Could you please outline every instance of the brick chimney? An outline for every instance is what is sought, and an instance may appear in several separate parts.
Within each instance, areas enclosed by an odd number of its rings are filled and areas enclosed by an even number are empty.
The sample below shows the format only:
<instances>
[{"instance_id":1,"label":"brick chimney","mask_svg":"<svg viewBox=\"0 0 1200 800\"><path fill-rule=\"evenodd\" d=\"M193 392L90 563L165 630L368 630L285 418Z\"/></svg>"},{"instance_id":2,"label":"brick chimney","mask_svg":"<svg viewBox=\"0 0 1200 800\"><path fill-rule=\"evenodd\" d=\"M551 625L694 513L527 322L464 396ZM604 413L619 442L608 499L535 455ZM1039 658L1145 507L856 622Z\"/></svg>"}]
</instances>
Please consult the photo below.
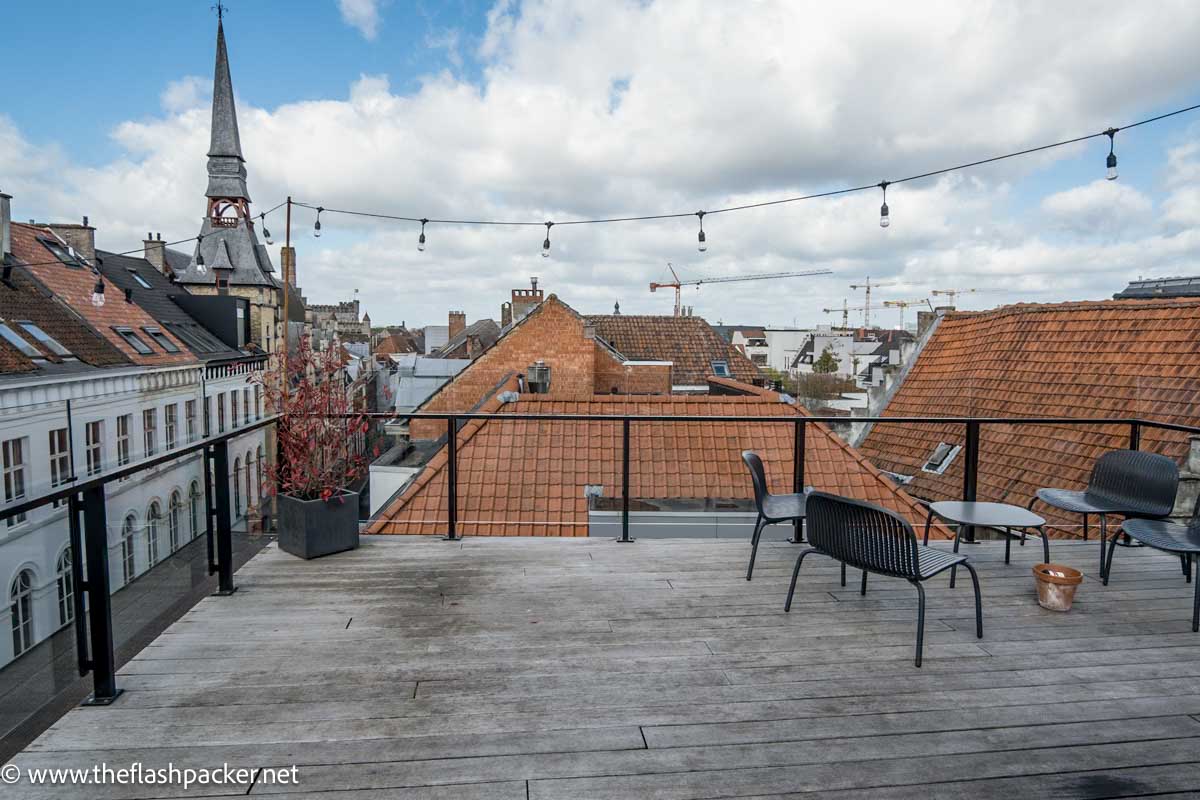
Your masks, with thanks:
<instances>
[{"instance_id":1,"label":"brick chimney","mask_svg":"<svg viewBox=\"0 0 1200 800\"><path fill-rule=\"evenodd\" d=\"M466 316L464 312L460 311L450 311L448 322L448 338L452 339L466 328Z\"/></svg>"},{"instance_id":2,"label":"brick chimney","mask_svg":"<svg viewBox=\"0 0 1200 800\"><path fill-rule=\"evenodd\" d=\"M542 302L544 298L544 292L538 288L538 277L531 277L531 289L513 289L511 297L511 315L514 322L522 319Z\"/></svg>"},{"instance_id":3,"label":"brick chimney","mask_svg":"<svg viewBox=\"0 0 1200 800\"><path fill-rule=\"evenodd\" d=\"M0 262L3 262L5 256L12 252L11 237L11 196L0 191Z\"/></svg>"},{"instance_id":4,"label":"brick chimney","mask_svg":"<svg viewBox=\"0 0 1200 800\"><path fill-rule=\"evenodd\" d=\"M161 239L161 232L153 236L148 232L146 238L143 243L144 249L144 258L148 262L158 271L163 274L169 276L171 271L167 264L165 254L165 242Z\"/></svg>"},{"instance_id":5,"label":"brick chimney","mask_svg":"<svg viewBox=\"0 0 1200 800\"><path fill-rule=\"evenodd\" d=\"M82 220L82 224L67 224L51 223L46 226L65 241L78 255L91 262L95 261L95 228L89 225L89 219L85 216Z\"/></svg>"},{"instance_id":6,"label":"brick chimney","mask_svg":"<svg viewBox=\"0 0 1200 800\"><path fill-rule=\"evenodd\" d=\"M297 285L296 278L296 257L295 248L285 246L280 248L280 258L282 271L284 281L294 287Z\"/></svg>"}]
</instances>

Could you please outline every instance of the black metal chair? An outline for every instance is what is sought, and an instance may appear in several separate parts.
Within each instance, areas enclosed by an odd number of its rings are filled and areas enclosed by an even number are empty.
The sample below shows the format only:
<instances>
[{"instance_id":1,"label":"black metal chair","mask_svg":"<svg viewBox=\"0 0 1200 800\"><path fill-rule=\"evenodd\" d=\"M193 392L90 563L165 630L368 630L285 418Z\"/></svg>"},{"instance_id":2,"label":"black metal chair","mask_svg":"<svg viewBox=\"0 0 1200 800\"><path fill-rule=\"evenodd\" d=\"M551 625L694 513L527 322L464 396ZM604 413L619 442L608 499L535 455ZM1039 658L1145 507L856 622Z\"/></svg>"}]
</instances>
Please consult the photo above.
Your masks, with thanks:
<instances>
[{"instance_id":1,"label":"black metal chair","mask_svg":"<svg viewBox=\"0 0 1200 800\"><path fill-rule=\"evenodd\" d=\"M1192 564L1200 554L1200 519L1195 511L1200 509L1199 502L1187 524L1170 522L1165 520L1137 519L1126 520L1122 525L1122 530L1132 538L1151 548L1179 555L1187 581L1194 583L1194 594L1192 628L1193 632L1200 631L1200 574L1194 582L1192 576ZM1116 547L1115 537L1107 555L1105 584L1111 571L1112 557Z\"/></svg>"},{"instance_id":2,"label":"black metal chair","mask_svg":"<svg viewBox=\"0 0 1200 800\"><path fill-rule=\"evenodd\" d=\"M1084 515L1085 523L1088 515L1100 516L1100 573L1106 585L1107 515L1117 514L1130 518L1160 519L1169 516L1173 508L1179 480L1178 467L1174 461L1164 456L1147 452L1130 450L1115 450L1104 454L1095 462L1086 488L1082 491L1040 487L1028 505L1029 510L1039 501L1057 509Z\"/></svg>"},{"instance_id":3,"label":"black metal chair","mask_svg":"<svg viewBox=\"0 0 1200 800\"><path fill-rule=\"evenodd\" d=\"M767 525L783 522L803 521L805 516L806 494L772 494L768 491L764 467L758 455L752 451L743 451L742 457L752 476L757 517L752 539L752 546L746 579L751 580L757 551L762 531Z\"/></svg>"},{"instance_id":4,"label":"black metal chair","mask_svg":"<svg viewBox=\"0 0 1200 800\"><path fill-rule=\"evenodd\" d=\"M799 554L793 573L784 612L790 611L799 572L804 558L814 552L829 556L851 567L863 570L862 593L866 592L867 572L905 579L917 588L919 600L915 666L920 667L922 659L925 607L925 593L921 582L957 565L962 565L969 571L974 587L977 637L982 638L982 605L977 573L966 556L947 552L921 545L909 523L897 514L878 506L821 492L808 494L806 528L810 546Z\"/></svg>"}]
</instances>

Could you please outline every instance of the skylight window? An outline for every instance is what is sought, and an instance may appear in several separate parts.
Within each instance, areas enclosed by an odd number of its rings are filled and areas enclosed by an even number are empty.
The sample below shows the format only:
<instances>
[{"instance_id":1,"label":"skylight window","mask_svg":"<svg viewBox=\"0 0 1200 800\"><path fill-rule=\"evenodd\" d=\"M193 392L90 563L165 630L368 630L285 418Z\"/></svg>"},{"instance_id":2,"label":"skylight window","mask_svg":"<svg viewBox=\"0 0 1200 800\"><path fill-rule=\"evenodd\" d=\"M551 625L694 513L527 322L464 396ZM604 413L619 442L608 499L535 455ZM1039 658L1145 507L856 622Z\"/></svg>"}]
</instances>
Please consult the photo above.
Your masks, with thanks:
<instances>
[{"instance_id":1,"label":"skylight window","mask_svg":"<svg viewBox=\"0 0 1200 800\"><path fill-rule=\"evenodd\" d=\"M59 260L66 265L75 268L83 268L73 251L74 250L53 239L39 237L39 241Z\"/></svg>"},{"instance_id":2,"label":"skylight window","mask_svg":"<svg viewBox=\"0 0 1200 800\"><path fill-rule=\"evenodd\" d=\"M730 373L727 361L722 360L711 362L712 374L718 377L730 377Z\"/></svg>"},{"instance_id":3,"label":"skylight window","mask_svg":"<svg viewBox=\"0 0 1200 800\"><path fill-rule=\"evenodd\" d=\"M18 323L25 331L31 335L48 350L58 356L67 357L72 356L72 353L64 346L31 321L22 321Z\"/></svg>"},{"instance_id":4,"label":"skylight window","mask_svg":"<svg viewBox=\"0 0 1200 800\"><path fill-rule=\"evenodd\" d=\"M151 284L142 277L135 268L128 268L128 271L136 282L143 288L148 289L152 288Z\"/></svg>"},{"instance_id":5,"label":"skylight window","mask_svg":"<svg viewBox=\"0 0 1200 800\"><path fill-rule=\"evenodd\" d=\"M153 350L140 338L132 328L121 326L114 326L113 330L120 335L133 350L138 353L144 355L148 355L153 354Z\"/></svg>"},{"instance_id":6,"label":"skylight window","mask_svg":"<svg viewBox=\"0 0 1200 800\"><path fill-rule=\"evenodd\" d=\"M934 450L928 461L922 467L923 471L941 474L947 469L957 454L961 449L961 445L952 445L941 441Z\"/></svg>"},{"instance_id":7,"label":"skylight window","mask_svg":"<svg viewBox=\"0 0 1200 800\"><path fill-rule=\"evenodd\" d=\"M40 351L9 327L6 323L0 322L0 336L10 344L20 351L23 355L34 358L40 358L44 357Z\"/></svg>"},{"instance_id":8,"label":"skylight window","mask_svg":"<svg viewBox=\"0 0 1200 800\"><path fill-rule=\"evenodd\" d=\"M165 351L169 353L176 353L180 352L179 348L173 341L168 338L159 327L145 326L141 329L148 335Z\"/></svg>"}]
</instances>

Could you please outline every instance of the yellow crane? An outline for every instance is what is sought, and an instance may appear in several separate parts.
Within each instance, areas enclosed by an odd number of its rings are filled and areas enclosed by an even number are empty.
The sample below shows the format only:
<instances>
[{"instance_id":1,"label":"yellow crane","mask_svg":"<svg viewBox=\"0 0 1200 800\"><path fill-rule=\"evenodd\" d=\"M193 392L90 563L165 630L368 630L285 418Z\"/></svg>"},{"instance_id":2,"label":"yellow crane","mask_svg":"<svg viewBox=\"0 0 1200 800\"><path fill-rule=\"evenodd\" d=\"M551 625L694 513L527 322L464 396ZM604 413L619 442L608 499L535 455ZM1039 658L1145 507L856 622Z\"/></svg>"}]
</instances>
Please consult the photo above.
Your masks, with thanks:
<instances>
[{"instance_id":1,"label":"yellow crane","mask_svg":"<svg viewBox=\"0 0 1200 800\"><path fill-rule=\"evenodd\" d=\"M927 297L922 299L906 300L892 300L884 301L883 306L891 308L900 308L900 329L905 330L904 325L906 309L911 306L927 305L932 312L934 307Z\"/></svg>"},{"instance_id":2,"label":"yellow crane","mask_svg":"<svg viewBox=\"0 0 1200 800\"><path fill-rule=\"evenodd\" d=\"M968 289L944 289L932 290L931 294L935 296L948 296L950 306L956 306L956 300L959 295L974 293L978 291L976 288L970 288Z\"/></svg>"},{"instance_id":3,"label":"yellow crane","mask_svg":"<svg viewBox=\"0 0 1200 800\"><path fill-rule=\"evenodd\" d=\"M681 317L681 287L693 285L698 286L709 283L722 283L811 276L833 274L829 269L792 272L767 273L739 276L715 277L686 280L681 280L674 269L672 264L668 262L667 266L674 280L670 282L651 282L649 286L651 293L660 288L673 288L675 293L674 316Z\"/></svg>"}]
</instances>

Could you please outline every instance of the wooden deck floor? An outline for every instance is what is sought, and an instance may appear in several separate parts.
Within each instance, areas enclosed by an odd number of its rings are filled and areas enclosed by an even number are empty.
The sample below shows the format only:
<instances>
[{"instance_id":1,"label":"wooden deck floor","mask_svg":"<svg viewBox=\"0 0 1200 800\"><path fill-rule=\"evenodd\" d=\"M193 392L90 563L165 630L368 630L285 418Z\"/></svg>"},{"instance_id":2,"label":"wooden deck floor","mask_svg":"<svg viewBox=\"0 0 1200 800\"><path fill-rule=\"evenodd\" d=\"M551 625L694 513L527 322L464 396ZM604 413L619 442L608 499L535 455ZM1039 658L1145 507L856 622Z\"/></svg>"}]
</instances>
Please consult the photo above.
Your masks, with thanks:
<instances>
[{"instance_id":1,"label":"wooden deck floor","mask_svg":"<svg viewBox=\"0 0 1200 800\"><path fill-rule=\"evenodd\" d=\"M1190 631L1191 591L1174 558L1143 549L1119 549L1110 587L1095 581L1096 543L1053 543L1054 559L1086 570L1073 612L1055 615L1036 606L1030 570L1041 547L1014 548L1014 564L1003 565L1001 544L983 543L967 550L982 572L986 636L974 638L969 579L950 590L945 576L931 581L924 667L913 668L916 591L903 582L875 578L865 599L854 577L843 590L831 561L808 559L793 614L781 613L795 545L766 544L752 584L742 578L748 547L743 543L690 540L645 541L623 546L607 540L472 539L460 544L428 539L377 536L359 550L306 564L269 547L238 572L236 595L204 600L121 671L125 694L113 707L72 710L13 761L20 766L93 766L261 767L298 765L299 788L250 781L231 786L0 787L2 797L162 797L247 794L328 800L744 798L951 798L1195 796L1200 780L1200 635Z\"/></svg>"}]
</instances>

